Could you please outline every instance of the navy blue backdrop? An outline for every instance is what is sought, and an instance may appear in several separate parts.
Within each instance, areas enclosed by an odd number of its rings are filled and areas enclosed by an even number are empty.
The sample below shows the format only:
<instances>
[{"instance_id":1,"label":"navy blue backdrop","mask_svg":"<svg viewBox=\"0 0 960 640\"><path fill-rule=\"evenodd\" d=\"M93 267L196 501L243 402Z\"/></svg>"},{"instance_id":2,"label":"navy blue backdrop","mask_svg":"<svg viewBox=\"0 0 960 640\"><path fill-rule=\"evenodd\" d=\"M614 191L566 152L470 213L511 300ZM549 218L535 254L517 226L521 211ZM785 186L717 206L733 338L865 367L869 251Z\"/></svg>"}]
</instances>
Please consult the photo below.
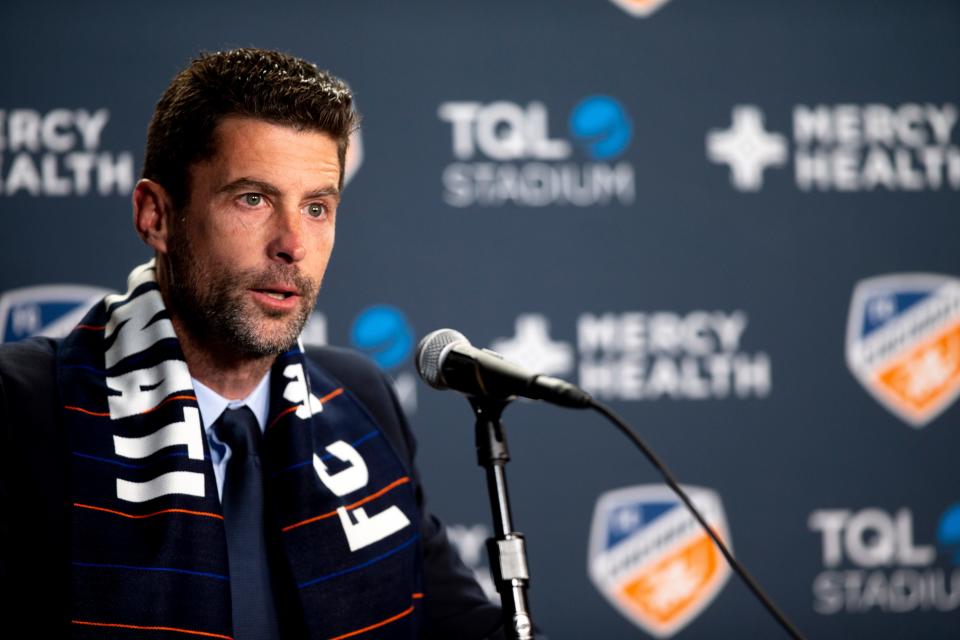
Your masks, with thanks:
<instances>
[{"instance_id":1,"label":"navy blue backdrop","mask_svg":"<svg viewBox=\"0 0 960 640\"><path fill-rule=\"evenodd\" d=\"M960 624L960 409L960 269L956 249L960 179L960 6L954 2L607 0L505 2L73 3L39 1L4 4L0 97L0 341L65 330L93 297L123 288L127 271L150 256L131 230L129 196L142 164L142 147L152 107L170 78L199 51L250 45L286 49L349 80L365 119L354 149L332 265L305 340L357 347L391 373L416 429L431 506L447 520L460 552L489 581L481 545L489 530L484 484L473 454L471 413L463 397L431 391L416 380L410 357L418 336L445 325L534 368L578 382L632 421L689 487L715 527L805 633L815 638L955 637ZM519 402L505 413L514 458L509 468L517 528L527 535L532 576L532 612L551 637L779 637L779 631L676 504L638 452L596 416Z\"/></svg>"}]
</instances>

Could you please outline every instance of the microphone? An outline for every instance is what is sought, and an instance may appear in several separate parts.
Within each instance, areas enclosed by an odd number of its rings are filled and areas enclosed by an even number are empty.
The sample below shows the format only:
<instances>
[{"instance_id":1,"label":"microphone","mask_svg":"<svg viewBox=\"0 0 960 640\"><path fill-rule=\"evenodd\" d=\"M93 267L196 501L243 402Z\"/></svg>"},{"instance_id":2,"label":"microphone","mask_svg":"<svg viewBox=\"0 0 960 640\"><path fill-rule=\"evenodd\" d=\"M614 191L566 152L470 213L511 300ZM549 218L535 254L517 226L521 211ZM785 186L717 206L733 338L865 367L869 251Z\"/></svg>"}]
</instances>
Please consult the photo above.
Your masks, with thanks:
<instances>
[{"instance_id":1,"label":"microphone","mask_svg":"<svg viewBox=\"0 0 960 640\"><path fill-rule=\"evenodd\" d=\"M589 394L570 383L554 377L532 373L506 360L497 352L473 347L464 335L452 329L439 329L424 336L418 344L415 355L415 365L421 378L431 387L442 390L450 388L472 396L506 400L516 396L540 400L570 408L586 408L594 402Z\"/></svg>"}]
</instances>

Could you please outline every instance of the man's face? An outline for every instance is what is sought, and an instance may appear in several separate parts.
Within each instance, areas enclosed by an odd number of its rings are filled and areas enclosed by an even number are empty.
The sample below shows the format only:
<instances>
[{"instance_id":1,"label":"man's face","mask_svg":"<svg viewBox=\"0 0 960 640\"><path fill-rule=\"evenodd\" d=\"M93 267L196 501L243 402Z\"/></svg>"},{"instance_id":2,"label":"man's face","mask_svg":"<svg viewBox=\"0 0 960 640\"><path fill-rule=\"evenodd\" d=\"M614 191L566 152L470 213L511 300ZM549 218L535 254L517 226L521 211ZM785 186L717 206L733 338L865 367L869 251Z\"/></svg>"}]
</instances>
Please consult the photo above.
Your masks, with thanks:
<instances>
[{"instance_id":1,"label":"man's face","mask_svg":"<svg viewBox=\"0 0 960 640\"><path fill-rule=\"evenodd\" d=\"M257 357L279 354L292 346L314 307L320 284L333 248L340 168L335 140L323 132L296 129L249 118L231 117L222 120L216 131L216 155L191 167L189 203L171 224L167 244L168 277L167 290L171 311L199 346L234 349L238 355Z\"/></svg>"}]
</instances>

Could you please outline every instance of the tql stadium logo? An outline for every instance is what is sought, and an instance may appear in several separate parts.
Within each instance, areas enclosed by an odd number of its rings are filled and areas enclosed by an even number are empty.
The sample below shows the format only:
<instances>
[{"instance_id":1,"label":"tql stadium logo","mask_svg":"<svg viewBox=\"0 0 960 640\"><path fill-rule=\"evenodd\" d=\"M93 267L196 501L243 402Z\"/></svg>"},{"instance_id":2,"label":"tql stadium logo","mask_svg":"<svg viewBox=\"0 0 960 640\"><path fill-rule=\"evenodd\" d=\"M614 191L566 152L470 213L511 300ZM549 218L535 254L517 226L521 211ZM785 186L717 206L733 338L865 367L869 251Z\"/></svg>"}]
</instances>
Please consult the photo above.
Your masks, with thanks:
<instances>
[{"instance_id":1,"label":"tql stadium logo","mask_svg":"<svg viewBox=\"0 0 960 640\"><path fill-rule=\"evenodd\" d=\"M918 428L925 426L949 407L960 393L960 279L945 275L917 273L884 275L859 281L854 290L848 317L846 357L849 368L862 385L884 406L912 426Z\"/></svg>"},{"instance_id":2,"label":"tql stadium logo","mask_svg":"<svg viewBox=\"0 0 960 640\"><path fill-rule=\"evenodd\" d=\"M0 342L12 342L34 336L63 337L84 317L91 307L106 295L116 293L113 290L83 285L60 285L45 285L9 290L0 295Z\"/></svg>"},{"instance_id":3,"label":"tql stadium logo","mask_svg":"<svg viewBox=\"0 0 960 640\"><path fill-rule=\"evenodd\" d=\"M524 104L503 100L487 103L471 101L448 101L438 107L438 118L450 125L453 161L442 172L443 200L453 207L495 207L507 205L534 207L565 205L584 207L600 205L629 205L635 201L635 174L633 165L622 158L633 138L633 123L625 107L615 98L603 95L590 95L577 102L570 111L567 121L568 138L551 135L551 118L547 105L537 100Z\"/></svg>"},{"instance_id":4,"label":"tql stadium logo","mask_svg":"<svg viewBox=\"0 0 960 640\"><path fill-rule=\"evenodd\" d=\"M948 615L955 616L960 609L960 501L946 507L936 519L928 509L901 507L894 510L879 507L818 509L810 513L807 526L820 537L823 570L814 577L812 585L814 611L822 615L862 614L866 613Z\"/></svg>"},{"instance_id":5,"label":"tql stadium logo","mask_svg":"<svg viewBox=\"0 0 960 640\"><path fill-rule=\"evenodd\" d=\"M670 489L663 485L640 485L609 491L599 496L593 516L589 543L588 570L593 583L612 605L644 631L659 638L669 637L686 626L713 601L730 576L729 566L709 536ZM683 486L684 490L718 537L731 547L730 536L719 495L709 489Z\"/></svg>"}]
</instances>

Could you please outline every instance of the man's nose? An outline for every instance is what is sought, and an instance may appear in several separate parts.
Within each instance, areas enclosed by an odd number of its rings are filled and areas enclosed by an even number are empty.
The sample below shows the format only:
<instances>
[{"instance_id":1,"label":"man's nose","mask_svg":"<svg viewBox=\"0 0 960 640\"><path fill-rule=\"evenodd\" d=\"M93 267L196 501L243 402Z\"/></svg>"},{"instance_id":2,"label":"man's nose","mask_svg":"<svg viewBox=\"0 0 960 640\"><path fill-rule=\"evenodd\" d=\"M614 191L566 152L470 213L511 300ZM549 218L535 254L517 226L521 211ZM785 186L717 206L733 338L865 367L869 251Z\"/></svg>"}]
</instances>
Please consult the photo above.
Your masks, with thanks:
<instances>
[{"instance_id":1,"label":"man's nose","mask_svg":"<svg viewBox=\"0 0 960 640\"><path fill-rule=\"evenodd\" d=\"M303 233L303 219L299 210L292 207L286 207L274 211L274 225L272 231L273 236L268 247L268 252L271 259L290 264L302 260L306 255Z\"/></svg>"}]
</instances>

